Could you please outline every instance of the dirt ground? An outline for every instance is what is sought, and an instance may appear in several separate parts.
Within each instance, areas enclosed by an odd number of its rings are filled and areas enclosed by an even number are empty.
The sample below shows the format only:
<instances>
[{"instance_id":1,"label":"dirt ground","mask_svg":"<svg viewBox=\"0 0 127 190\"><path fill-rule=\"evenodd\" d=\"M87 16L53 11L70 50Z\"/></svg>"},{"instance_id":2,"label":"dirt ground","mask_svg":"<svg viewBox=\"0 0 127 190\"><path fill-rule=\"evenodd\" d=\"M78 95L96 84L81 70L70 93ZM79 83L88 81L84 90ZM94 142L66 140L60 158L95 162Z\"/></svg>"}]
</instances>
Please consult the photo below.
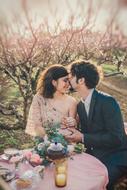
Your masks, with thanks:
<instances>
[{"instance_id":1,"label":"dirt ground","mask_svg":"<svg viewBox=\"0 0 127 190\"><path fill-rule=\"evenodd\" d=\"M110 94L115 97L115 99L119 102L121 109L124 121L127 122L127 79L125 80L124 80L119 76L117 77L104 78L106 79L103 81L107 83L107 85L101 84L99 86L99 90L101 90L109 94Z\"/></svg>"}]
</instances>

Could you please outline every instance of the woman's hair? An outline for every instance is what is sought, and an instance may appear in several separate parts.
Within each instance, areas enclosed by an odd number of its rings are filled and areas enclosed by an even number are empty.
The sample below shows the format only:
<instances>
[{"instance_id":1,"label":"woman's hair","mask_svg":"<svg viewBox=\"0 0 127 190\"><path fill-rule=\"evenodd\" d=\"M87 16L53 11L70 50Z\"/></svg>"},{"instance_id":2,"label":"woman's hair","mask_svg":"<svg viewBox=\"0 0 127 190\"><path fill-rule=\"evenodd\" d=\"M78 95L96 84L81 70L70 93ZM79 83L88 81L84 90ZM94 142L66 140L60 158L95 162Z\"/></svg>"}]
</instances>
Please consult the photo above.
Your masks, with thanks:
<instances>
[{"instance_id":1,"label":"woman's hair","mask_svg":"<svg viewBox=\"0 0 127 190\"><path fill-rule=\"evenodd\" d=\"M44 97L47 98L53 98L53 94L55 93L56 89L53 85L52 82L52 80L58 80L59 78L67 76L68 74L67 70L61 65L52 65L41 73L38 81L36 91Z\"/></svg>"},{"instance_id":2,"label":"woman's hair","mask_svg":"<svg viewBox=\"0 0 127 190\"><path fill-rule=\"evenodd\" d=\"M95 88L99 81L100 77L99 71L97 67L98 66L96 66L93 64L89 62L85 62L84 60L80 60L73 62L71 66L71 70L72 76L76 76L77 80L78 83L78 79L83 78L85 78L85 83L88 89L90 89Z\"/></svg>"}]
</instances>

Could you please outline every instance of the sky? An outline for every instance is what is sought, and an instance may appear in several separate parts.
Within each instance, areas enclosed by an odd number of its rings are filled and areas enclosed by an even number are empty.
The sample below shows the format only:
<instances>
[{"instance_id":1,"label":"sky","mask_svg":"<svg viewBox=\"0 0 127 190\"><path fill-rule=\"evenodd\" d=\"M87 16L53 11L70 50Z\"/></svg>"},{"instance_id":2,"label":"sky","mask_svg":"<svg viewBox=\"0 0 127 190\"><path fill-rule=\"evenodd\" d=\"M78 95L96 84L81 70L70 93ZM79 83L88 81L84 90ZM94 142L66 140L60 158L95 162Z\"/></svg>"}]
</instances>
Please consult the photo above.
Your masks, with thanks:
<instances>
[{"instance_id":1,"label":"sky","mask_svg":"<svg viewBox=\"0 0 127 190\"><path fill-rule=\"evenodd\" d=\"M122 4L122 6L118 5L118 1L122 2L122 1L126 2L126 0L4 0L0 0L0 22L6 23L11 23L11 25L15 25L15 20L16 19L14 18L22 20L22 23L26 23L25 17L22 8L22 3L25 2L27 3L27 7L29 11L29 16L33 21L34 26L37 27L45 20L46 21L48 20L49 25L53 27L56 22L56 21L60 21L62 25L63 26L67 26L69 18L72 14L74 17L74 22L75 26L80 26L84 22L87 17L87 12L89 3L92 2L92 5L91 14L94 15L92 18L96 18L96 21L93 30L98 31L103 31L106 29L106 25L108 22L109 17L111 18L115 13L115 11L119 10L116 17L117 22L121 28L121 29L127 36L127 8L126 4ZM93 19L90 20L90 25L93 25ZM15 14L15 18L14 17Z\"/></svg>"}]
</instances>

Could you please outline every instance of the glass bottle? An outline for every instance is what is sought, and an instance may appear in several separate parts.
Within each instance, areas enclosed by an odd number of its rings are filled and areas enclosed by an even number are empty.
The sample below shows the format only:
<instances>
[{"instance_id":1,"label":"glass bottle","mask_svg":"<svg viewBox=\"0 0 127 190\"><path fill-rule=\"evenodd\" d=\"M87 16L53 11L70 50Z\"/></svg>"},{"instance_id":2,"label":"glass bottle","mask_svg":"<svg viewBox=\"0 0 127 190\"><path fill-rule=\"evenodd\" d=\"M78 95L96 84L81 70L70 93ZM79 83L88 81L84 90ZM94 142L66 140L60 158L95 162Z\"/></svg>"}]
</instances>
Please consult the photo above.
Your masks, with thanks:
<instances>
[{"instance_id":1,"label":"glass bottle","mask_svg":"<svg viewBox=\"0 0 127 190\"><path fill-rule=\"evenodd\" d=\"M63 187L67 185L67 159L63 158L65 159L60 159L55 161L55 185L59 187Z\"/></svg>"}]
</instances>

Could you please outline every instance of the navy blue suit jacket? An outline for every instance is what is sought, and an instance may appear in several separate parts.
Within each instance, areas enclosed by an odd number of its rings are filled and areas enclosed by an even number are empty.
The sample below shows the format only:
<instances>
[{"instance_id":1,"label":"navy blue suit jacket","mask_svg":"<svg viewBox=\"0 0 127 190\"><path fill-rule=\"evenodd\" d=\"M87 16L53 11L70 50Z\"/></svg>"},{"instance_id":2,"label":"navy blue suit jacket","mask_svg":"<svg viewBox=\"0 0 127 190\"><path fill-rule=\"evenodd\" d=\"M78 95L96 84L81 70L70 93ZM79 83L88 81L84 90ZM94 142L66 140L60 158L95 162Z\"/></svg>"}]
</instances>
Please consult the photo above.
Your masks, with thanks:
<instances>
[{"instance_id":1,"label":"navy blue suit jacket","mask_svg":"<svg viewBox=\"0 0 127 190\"><path fill-rule=\"evenodd\" d=\"M107 94L105 94L96 90L94 90L92 97L90 107L89 114L88 118L85 109L84 104L80 101L77 108L80 121L80 125L81 131L84 135L84 143L87 149L87 153L91 154L99 159L103 162L107 162L119 165L126 165L127 167L127 137L124 130L124 125L119 105L113 97Z\"/></svg>"}]
</instances>

